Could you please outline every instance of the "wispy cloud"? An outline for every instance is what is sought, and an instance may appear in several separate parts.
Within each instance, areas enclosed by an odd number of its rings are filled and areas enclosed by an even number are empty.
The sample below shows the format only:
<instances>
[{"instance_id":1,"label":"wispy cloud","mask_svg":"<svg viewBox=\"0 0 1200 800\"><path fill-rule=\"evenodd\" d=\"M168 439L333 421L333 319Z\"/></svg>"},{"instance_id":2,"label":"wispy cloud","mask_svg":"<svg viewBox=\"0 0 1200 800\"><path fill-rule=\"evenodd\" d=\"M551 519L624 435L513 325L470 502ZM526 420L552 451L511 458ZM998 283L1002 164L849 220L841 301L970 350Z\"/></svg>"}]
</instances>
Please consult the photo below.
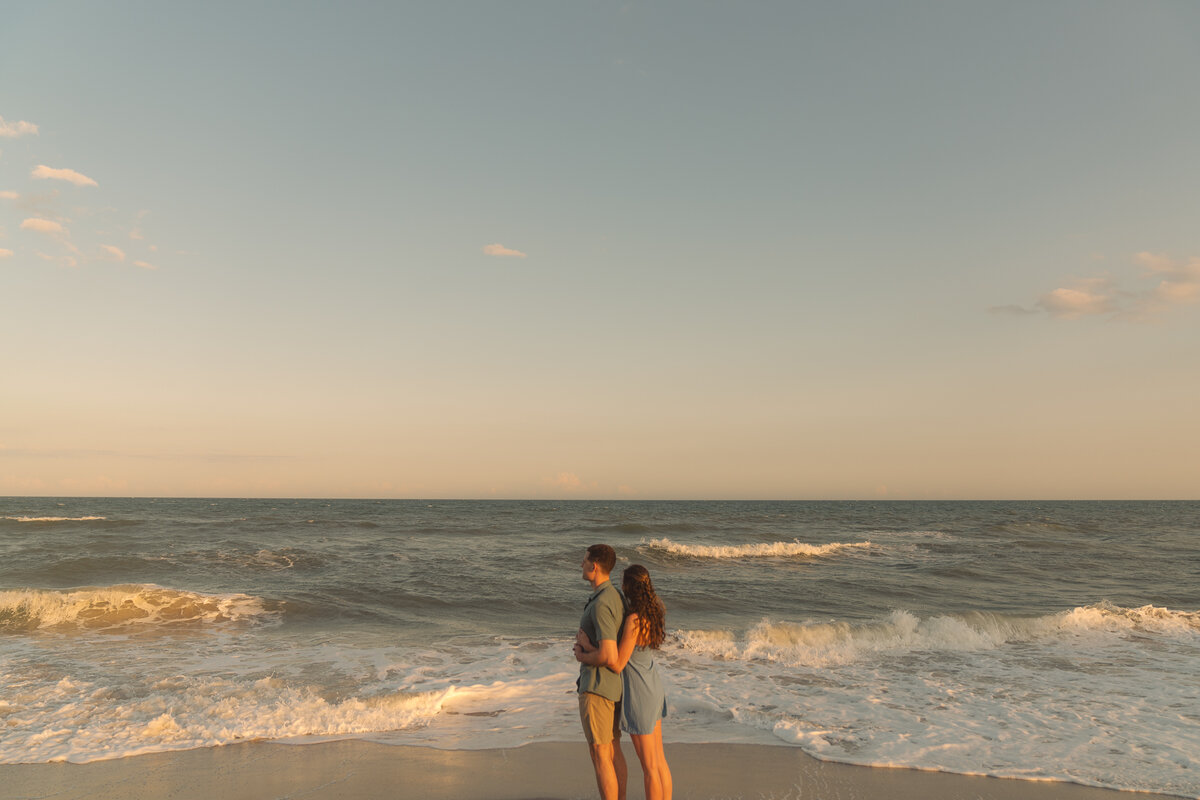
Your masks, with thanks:
<instances>
[{"instance_id":1,"label":"wispy cloud","mask_svg":"<svg viewBox=\"0 0 1200 800\"><path fill-rule=\"evenodd\" d=\"M481 251L488 255L504 257L513 257L526 258L527 254L518 250L507 248L500 243L495 243L484 246Z\"/></svg>"},{"instance_id":2,"label":"wispy cloud","mask_svg":"<svg viewBox=\"0 0 1200 800\"><path fill-rule=\"evenodd\" d=\"M0 259L12 257L14 255L14 251L8 249L0 248Z\"/></svg>"},{"instance_id":3,"label":"wispy cloud","mask_svg":"<svg viewBox=\"0 0 1200 800\"><path fill-rule=\"evenodd\" d=\"M1193 257L1185 261L1177 261L1164 254L1142 252L1135 255L1134 259L1143 269L1145 277L1159 280L1147 302L1151 306L1161 305L1167 307L1193 303L1200 299L1200 257Z\"/></svg>"},{"instance_id":4,"label":"wispy cloud","mask_svg":"<svg viewBox=\"0 0 1200 800\"><path fill-rule=\"evenodd\" d=\"M141 260L137 260L132 262L133 265L144 269L151 270L157 269L156 266Z\"/></svg>"},{"instance_id":5,"label":"wispy cloud","mask_svg":"<svg viewBox=\"0 0 1200 800\"><path fill-rule=\"evenodd\" d=\"M5 121L3 117L0 117L0 137L7 138L15 138L27 135L38 135L38 125L25 121L9 122Z\"/></svg>"},{"instance_id":6,"label":"wispy cloud","mask_svg":"<svg viewBox=\"0 0 1200 800\"><path fill-rule=\"evenodd\" d=\"M1063 320L1076 320L1088 317L1108 317L1113 319L1146 320L1167 312L1174 308L1200 302L1200 256L1178 261L1167 254L1140 252L1132 255L1132 262L1141 268L1136 284L1126 283L1131 288L1122 288L1109 276L1076 279L1040 296L1032 308L1013 305L995 307L988 309L994 313L1022 316L1045 313Z\"/></svg>"},{"instance_id":7,"label":"wispy cloud","mask_svg":"<svg viewBox=\"0 0 1200 800\"><path fill-rule=\"evenodd\" d=\"M99 186L95 180L74 170L63 168L59 169L39 164L31 173L31 178L40 179L63 180L79 186Z\"/></svg>"},{"instance_id":8,"label":"wispy cloud","mask_svg":"<svg viewBox=\"0 0 1200 800\"><path fill-rule=\"evenodd\" d=\"M27 218L20 225L20 229L50 234L57 233L64 233L66 229L59 223L54 221L38 218Z\"/></svg>"},{"instance_id":9,"label":"wispy cloud","mask_svg":"<svg viewBox=\"0 0 1200 800\"><path fill-rule=\"evenodd\" d=\"M112 245L101 245L100 249L106 253L107 257L119 261L123 261L126 259L126 255L124 251L117 247Z\"/></svg>"},{"instance_id":10,"label":"wispy cloud","mask_svg":"<svg viewBox=\"0 0 1200 800\"><path fill-rule=\"evenodd\" d=\"M18 192L6 190L4 191L0 191L0 199L16 200L19 196Z\"/></svg>"}]
</instances>

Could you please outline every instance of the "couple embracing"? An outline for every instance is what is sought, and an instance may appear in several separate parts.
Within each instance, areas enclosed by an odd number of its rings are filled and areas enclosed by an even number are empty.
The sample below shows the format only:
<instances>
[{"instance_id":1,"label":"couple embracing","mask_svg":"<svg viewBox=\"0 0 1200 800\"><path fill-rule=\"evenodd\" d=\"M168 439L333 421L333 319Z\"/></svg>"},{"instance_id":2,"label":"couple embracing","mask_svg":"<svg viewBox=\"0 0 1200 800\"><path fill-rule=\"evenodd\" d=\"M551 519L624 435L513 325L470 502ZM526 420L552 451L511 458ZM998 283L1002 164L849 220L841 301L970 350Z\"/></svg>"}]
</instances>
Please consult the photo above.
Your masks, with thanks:
<instances>
[{"instance_id":1,"label":"couple embracing","mask_svg":"<svg viewBox=\"0 0 1200 800\"><path fill-rule=\"evenodd\" d=\"M578 683L580 713L602 800L625 800L627 767L619 742L621 729L629 733L643 769L646 800L672 800L672 779L663 750L661 720L666 713L666 697L653 655L665 639L665 609L654 590L648 571L642 565L630 565L623 573L621 592L609 580L617 560L613 548L602 543L589 547L582 564L583 578L594 587L577 632L574 654L581 665Z\"/></svg>"}]
</instances>

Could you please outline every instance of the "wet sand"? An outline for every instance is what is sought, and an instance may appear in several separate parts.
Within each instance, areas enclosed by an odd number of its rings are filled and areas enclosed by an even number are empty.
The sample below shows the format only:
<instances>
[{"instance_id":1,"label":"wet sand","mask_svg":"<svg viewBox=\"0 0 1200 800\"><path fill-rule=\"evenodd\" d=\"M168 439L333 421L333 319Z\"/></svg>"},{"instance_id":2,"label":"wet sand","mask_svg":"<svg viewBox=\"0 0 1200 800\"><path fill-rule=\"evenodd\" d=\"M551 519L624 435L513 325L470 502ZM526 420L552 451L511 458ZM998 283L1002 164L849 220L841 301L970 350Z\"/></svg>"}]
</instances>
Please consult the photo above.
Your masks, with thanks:
<instances>
[{"instance_id":1,"label":"wet sand","mask_svg":"<svg viewBox=\"0 0 1200 800\"><path fill-rule=\"evenodd\" d=\"M81 764L0 765L0 796L14 800L274 800L374 800L410 798L457 800L525 800L591 798L598 797L584 743L537 743L518 748L470 751L382 745L359 740L297 745L251 742L221 747L145 755ZM977 777L902 769L862 767L818 761L791 747L720 744L666 744L666 752L673 772L676 800L721 800L736 798L772 800L1042 800L1158 800L1165 795L1117 792L1072 784ZM624 744L630 764L629 799L642 798L641 772L629 743Z\"/></svg>"}]
</instances>

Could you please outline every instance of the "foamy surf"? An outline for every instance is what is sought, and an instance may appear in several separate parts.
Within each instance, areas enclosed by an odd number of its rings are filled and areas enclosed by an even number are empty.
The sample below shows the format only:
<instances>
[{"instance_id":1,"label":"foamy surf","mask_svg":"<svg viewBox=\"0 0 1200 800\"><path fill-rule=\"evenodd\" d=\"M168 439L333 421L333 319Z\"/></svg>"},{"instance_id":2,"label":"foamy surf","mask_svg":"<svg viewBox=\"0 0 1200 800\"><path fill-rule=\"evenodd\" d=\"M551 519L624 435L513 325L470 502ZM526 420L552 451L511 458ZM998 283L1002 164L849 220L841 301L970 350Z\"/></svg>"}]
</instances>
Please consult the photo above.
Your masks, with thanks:
<instances>
[{"instance_id":1,"label":"foamy surf","mask_svg":"<svg viewBox=\"0 0 1200 800\"><path fill-rule=\"evenodd\" d=\"M657 550L675 556L710 559L729 559L814 557L829 556L846 550L867 549L873 546L870 541L843 543L838 542L821 545L814 545L796 541L759 543L725 546L714 546L677 543L665 538L642 541L642 546L653 551Z\"/></svg>"},{"instance_id":2,"label":"foamy surf","mask_svg":"<svg viewBox=\"0 0 1200 800\"><path fill-rule=\"evenodd\" d=\"M1065 645L1085 634L1182 636L1200 641L1200 612L1179 611L1157 607L1123 608L1106 602L1049 615L1030 617L982 612L921 617L904 610L896 610L882 620L866 622L796 622L763 620L742 636L726 631L679 631L676 636L683 650L727 660L761 660L793 666L822 667L849 664L868 657L895 656L932 651L989 651L1007 644L1054 639Z\"/></svg>"},{"instance_id":3,"label":"foamy surf","mask_svg":"<svg viewBox=\"0 0 1200 800\"><path fill-rule=\"evenodd\" d=\"M666 660L677 692L728 711L736 723L765 731L822 759L876 766L901 766L1003 777L1068 781L1112 788L1198 795L1193 771L1200 748L1200 720L1195 711L1200 684L1193 667L1200 655L1198 613L1151 606L1130 608L1104 602L1040 616L975 613L920 616L901 610L876 620L855 623L763 621L745 630L678 631Z\"/></svg>"},{"instance_id":4,"label":"foamy surf","mask_svg":"<svg viewBox=\"0 0 1200 800\"><path fill-rule=\"evenodd\" d=\"M131 626L179 625L191 623L223 623L260 617L268 613L261 599L243 594L206 594L146 584L135 584L60 590L43 590L31 589L0 591L0 631L14 632L44 629L67 630L71 629L104 630L125 629Z\"/></svg>"},{"instance_id":5,"label":"foamy surf","mask_svg":"<svg viewBox=\"0 0 1200 800\"><path fill-rule=\"evenodd\" d=\"M422 726L438 715L445 700L457 691L453 688L414 694L397 692L370 697L355 697L330 701L308 687L296 687L272 676L250 681L210 678L187 679L178 675L143 688L120 690L77 679L63 678L59 683L18 689L0 706L7 728L0 742L0 763L66 761L81 762L163 751L222 745L242 740L311 737L331 738Z\"/></svg>"}]
</instances>

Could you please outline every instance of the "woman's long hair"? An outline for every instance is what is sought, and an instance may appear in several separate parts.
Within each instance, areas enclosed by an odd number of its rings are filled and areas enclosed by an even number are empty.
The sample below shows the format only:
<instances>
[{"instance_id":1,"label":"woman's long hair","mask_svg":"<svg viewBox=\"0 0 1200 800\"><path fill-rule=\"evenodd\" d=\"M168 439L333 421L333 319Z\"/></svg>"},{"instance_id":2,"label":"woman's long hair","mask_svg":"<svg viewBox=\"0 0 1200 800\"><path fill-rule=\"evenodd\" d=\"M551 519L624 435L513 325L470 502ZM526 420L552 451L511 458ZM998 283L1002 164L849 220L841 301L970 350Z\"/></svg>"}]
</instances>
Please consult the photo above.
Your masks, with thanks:
<instances>
[{"instance_id":1,"label":"woman's long hair","mask_svg":"<svg viewBox=\"0 0 1200 800\"><path fill-rule=\"evenodd\" d=\"M623 571L622 588L628 602L629 611L639 615L640 628L637 645L659 649L665 638L665 607L655 592L649 573L643 565L632 564Z\"/></svg>"}]
</instances>

